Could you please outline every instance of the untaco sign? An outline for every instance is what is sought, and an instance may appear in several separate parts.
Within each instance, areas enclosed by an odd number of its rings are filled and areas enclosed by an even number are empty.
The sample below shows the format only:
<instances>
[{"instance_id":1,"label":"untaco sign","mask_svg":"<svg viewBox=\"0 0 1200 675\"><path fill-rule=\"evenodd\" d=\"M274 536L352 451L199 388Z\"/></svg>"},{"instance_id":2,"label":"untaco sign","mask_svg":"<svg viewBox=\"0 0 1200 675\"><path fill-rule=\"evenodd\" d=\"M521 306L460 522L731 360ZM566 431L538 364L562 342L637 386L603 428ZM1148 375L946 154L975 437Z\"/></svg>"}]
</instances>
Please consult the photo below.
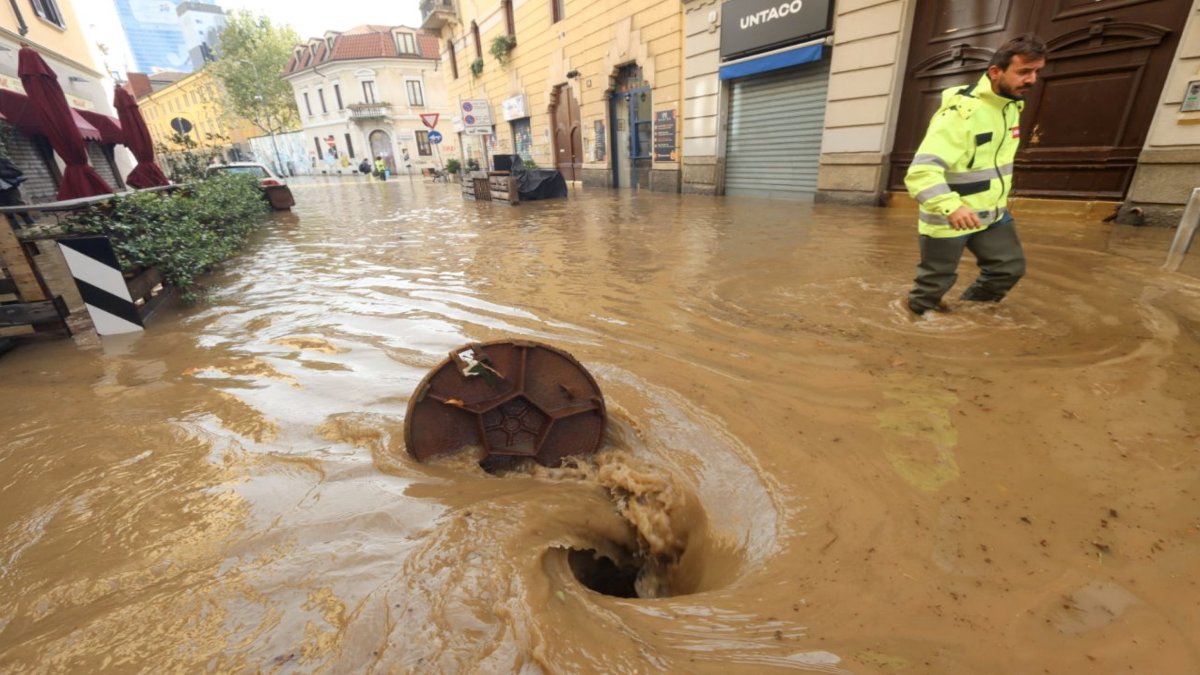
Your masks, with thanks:
<instances>
[{"instance_id":1,"label":"untaco sign","mask_svg":"<svg viewBox=\"0 0 1200 675\"><path fill-rule=\"evenodd\" d=\"M722 7L720 56L724 59L739 57L796 43L829 34L832 23L832 0L726 0Z\"/></svg>"}]
</instances>

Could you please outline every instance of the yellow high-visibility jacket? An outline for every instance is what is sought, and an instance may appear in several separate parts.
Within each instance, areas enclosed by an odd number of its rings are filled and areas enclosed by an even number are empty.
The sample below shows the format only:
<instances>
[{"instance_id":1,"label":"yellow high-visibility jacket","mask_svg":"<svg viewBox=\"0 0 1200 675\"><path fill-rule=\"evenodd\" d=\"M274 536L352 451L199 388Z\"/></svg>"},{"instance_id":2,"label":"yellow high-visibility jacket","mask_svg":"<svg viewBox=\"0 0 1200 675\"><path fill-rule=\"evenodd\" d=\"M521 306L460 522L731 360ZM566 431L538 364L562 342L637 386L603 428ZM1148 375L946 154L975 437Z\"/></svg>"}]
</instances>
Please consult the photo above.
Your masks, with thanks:
<instances>
[{"instance_id":1,"label":"yellow high-visibility jacket","mask_svg":"<svg viewBox=\"0 0 1200 675\"><path fill-rule=\"evenodd\" d=\"M1006 218L1007 198L1011 191L1013 164L1020 140L1019 119L1025 102L994 93L986 73L975 85L953 87L942 92L942 104L931 120L928 130L906 174L906 188L919 204L919 233L938 238L965 236L979 231ZM969 230L954 230L946 217L964 205L975 210L981 222L981 228Z\"/></svg>"}]
</instances>

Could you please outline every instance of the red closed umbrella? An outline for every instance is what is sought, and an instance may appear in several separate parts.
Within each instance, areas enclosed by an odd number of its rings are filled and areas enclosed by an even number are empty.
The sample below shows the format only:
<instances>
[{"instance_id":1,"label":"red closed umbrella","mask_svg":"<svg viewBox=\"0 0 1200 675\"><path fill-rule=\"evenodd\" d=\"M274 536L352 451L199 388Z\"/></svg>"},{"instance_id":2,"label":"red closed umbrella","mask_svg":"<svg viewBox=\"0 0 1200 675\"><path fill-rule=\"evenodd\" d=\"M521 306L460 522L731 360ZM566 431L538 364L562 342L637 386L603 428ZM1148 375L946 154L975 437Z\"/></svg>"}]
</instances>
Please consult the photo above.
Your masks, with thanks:
<instances>
[{"instance_id":1,"label":"red closed umbrella","mask_svg":"<svg viewBox=\"0 0 1200 675\"><path fill-rule=\"evenodd\" d=\"M82 135L55 74L36 51L27 47L21 47L19 54L18 74L30 99L41 113L44 124L44 132L56 153L64 160L66 167L57 197L61 200L111 193L112 189L95 171L88 163L87 149Z\"/></svg>"},{"instance_id":2,"label":"red closed umbrella","mask_svg":"<svg viewBox=\"0 0 1200 675\"><path fill-rule=\"evenodd\" d=\"M159 186L168 185L169 181L159 165L155 161L152 139L135 99L124 88L116 87L114 101L124 138L124 143L130 150L138 161L138 165L128 175L125 182L130 186L141 189Z\"/></svg>"}]
</instances>

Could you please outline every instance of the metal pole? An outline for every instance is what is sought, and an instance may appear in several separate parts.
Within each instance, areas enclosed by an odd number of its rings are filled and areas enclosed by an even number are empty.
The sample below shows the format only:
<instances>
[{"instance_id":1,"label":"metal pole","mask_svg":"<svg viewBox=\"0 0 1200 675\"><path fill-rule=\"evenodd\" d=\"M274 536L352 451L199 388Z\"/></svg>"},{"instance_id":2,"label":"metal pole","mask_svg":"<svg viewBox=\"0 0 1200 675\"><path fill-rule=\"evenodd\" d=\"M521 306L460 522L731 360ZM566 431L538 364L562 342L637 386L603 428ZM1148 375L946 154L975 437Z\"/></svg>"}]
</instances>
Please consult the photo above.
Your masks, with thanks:
<instances>
[{"instance_id":1,"label":"metal pole","mask_svg":"<svg viewBox=\"0 0 1200 675\"><path fill-rule=\"evenodd\" d=\"M266 111L267 130L270 137L275 156L276 164L275 170L277 175L284 176L282 163L277 144L269 110ZM238 59L239 62L249 65L253 69L259 92L258 99L261 107L265 110L266 106L265 90L263 88L260 73L255 63L246 59Z\"/></svg>"},{"instance_id":2,"label":"metal pole","mask_svg":"<svg viewBox=\"0 0 1200 675\"><path fill-rule=\"evenodd\" d=\"M1168 271L1178 271L1190 246L1200 224L1200 188L1195 188L1192 192L1178 227L1166 261L1163 268Z\"/></svg>"}]
</instances>

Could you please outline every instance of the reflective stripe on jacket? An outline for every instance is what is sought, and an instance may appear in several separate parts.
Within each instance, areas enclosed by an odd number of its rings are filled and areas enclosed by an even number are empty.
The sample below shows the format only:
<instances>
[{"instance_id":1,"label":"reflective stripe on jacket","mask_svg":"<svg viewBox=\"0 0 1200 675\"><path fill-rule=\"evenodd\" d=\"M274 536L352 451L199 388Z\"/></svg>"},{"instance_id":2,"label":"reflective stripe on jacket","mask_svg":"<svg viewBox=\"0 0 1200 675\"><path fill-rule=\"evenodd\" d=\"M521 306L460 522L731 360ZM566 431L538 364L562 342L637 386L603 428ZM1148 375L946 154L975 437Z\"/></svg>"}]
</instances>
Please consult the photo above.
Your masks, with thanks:
<instances>
[{"instance_id":1,"label":"reflective stripe on jacket","mask_svg":"<svg viewBox=\"0 0 1200 675\"><path fill-rule=\"evenodd\" d=\"M986 73L975 85L952 87L942 92L942 104L932 118L927 132L908 169L905 180L908 191L919 203L919 233L940 238L963 236L977 232L1005 218L1007 198L1011 190L1013 164L1020 140L1019 121L1024 102L994 93ZM964 205L976 211L982 226L972 230L955 230L949 225L948 216Z\"/></svg>"}]
</instances>

